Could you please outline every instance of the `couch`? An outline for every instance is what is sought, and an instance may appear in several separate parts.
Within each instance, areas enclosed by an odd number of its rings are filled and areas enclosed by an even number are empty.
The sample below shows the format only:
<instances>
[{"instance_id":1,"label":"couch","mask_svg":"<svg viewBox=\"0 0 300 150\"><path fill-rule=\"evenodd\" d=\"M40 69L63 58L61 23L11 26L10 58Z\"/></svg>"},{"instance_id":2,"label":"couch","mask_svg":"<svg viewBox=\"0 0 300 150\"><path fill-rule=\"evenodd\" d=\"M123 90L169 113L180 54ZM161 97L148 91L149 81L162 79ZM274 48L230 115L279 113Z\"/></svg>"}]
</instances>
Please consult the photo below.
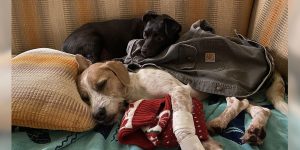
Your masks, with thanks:
<instances>
[{"instance_id":1,"label":"couch","mask_svg":"<svg viewBox=\"0 0 300 150\"><path fill-rule=\"evenodd\" d=\"M101 21L118 18L124 18L141 17L146 11L151 10L155 11L160 14L164 13L169 15L176 19L183 27L182 33L188 30L191 24L200 19L207 19L215 29L217 34L224 36L235 36L234 30L248 38L252 39L259 42L263 45L269 47L271 53L274 58L276 68L287 81L288 63L288 0L75 0L71 1L67 0L12 0L12 55L16 55L29 50L42 47L46 47L60 50L64 39L75 29L88 22ZM85 137L85 142L84 140L68 148L85 148L78 145L85 143L85 146L93 146L100 141L94 140L101 137L88 132L77 134L70 133L65 139L57 139L67 146L69 141L73 142L73 137L80 138ZM274 111L276 118L268 128L283 127L283 131L287 130L287 118ZM221 113L225 106L225 103L215 103L207 102L204 106L212 106L205 110L206 115L212 112L216 114ZM282 140L275 139L276 144L272 144L264 145L262 149L282 148L286 148L287 144L287 135L283 135ZM115 134L111 133L102 133L106 135L106 141L115 140ZM252 149L247 145L242 145L243 149ZM272 136L271 132L268 140L273 142ZM14 147L15 149L22 148L22 144ZM114 145L111 147L106 147L106 149L119 147ZM16 133L13 137L18 136L24 133ZM12 141L16 143L25 142L18 140ZM207 116L206 119L210 119L214 116ZM129 149L138 149L131 146ZM112 130L116 131L116 125ZM216 140L223 141L219 137ZM44 147L39 145L37 149ZM236 144L229 147L234 148ZM56 137L63 133L59 133Z\"/></svg>"},{"instance_id":2,"label":"couch","mask_svg":"<svg viewBox=\"0 0 300 150\"><path fill-rule=\"evenodd\" d=\"M125 18L140 17L148 10L153 10L159 13L165 13L170 15L183 25L183 33L188 30L191 24L199 19L207 19L216 30L217 34L225 36L234 36L234 28L241 34L257 41L270 48L275 59L277 69L287 79L287 74L288 62L287 58L288 54L288 1L286 0L188 0L76 0L72 1L64 0L28 0L24 1L12 0L12 54L15 55L28 50L40 47L47 47L56 49L60 49L65 38L75 29L87 22L102 21L117 18Z\"/></svg>"}]
</instances>

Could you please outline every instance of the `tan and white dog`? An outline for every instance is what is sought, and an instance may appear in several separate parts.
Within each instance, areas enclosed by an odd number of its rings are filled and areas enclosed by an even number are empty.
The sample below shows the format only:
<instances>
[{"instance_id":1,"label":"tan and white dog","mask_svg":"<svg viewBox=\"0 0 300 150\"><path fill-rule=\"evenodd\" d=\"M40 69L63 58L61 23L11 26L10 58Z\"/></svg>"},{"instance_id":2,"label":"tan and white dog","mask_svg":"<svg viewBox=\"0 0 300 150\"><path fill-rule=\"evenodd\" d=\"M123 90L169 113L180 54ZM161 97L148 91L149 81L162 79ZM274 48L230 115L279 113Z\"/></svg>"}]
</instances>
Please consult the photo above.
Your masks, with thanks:
<instances>
[{"instance_id":1,"label":"tan and white dog","mask_svg":"<svg viewBox=\"0 0 300 150\"><path fill-rule=\"evenodd\" d=\"M82 56L76 54L76 58L79 68L80 75L78 77L78 87L81 97L89 103L91 108L92 114L96 121L101 124L112 124L124 110L124 102L130 103L142 99L147 99L160 98L168 94L171 96L173 113L173 131L180 145L181 149L185 150L187 149L191 150L208 149L222 149L221 145L216 142L210 137L208 141L201 143L195 133L195 128L193 122L193 118L191 113L192 109L192 101L191 97L196 97L200 99L207 98L208 94L193 89L188 85L182 83L167 72L153 68L147 68L141 69L134 73L128 72L122 63L115 61L108 61L104 63L97 63L93 64ZM218 127L219 120L231 120L241 111L249 107L249 103L246 99L241 101L233 97L229 97L227 100L228 107L224 115L210 123L207 124L213 128ZM259 117L267 120L270 113L259 113L266 110L257 108L254 117ZM248 138L254 138L251 136L243 138L246 142ZM261 129L265 124L258 123ZM246 110L250 113L253 107ZM268 109L267 112L271 112Z\"/></svg>"}]
</instances>

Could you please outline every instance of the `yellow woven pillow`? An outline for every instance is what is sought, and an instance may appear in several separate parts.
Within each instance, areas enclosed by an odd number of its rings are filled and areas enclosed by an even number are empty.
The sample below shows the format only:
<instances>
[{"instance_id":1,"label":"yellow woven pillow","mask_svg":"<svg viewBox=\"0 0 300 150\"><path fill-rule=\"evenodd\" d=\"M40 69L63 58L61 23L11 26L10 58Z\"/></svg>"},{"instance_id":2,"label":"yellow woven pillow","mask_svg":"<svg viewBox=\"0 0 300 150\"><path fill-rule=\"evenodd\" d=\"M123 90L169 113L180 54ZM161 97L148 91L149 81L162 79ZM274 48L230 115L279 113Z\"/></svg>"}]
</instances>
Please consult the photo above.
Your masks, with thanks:
<instances>
[{"instance_id":1,"label":"yellow woven pillow","mask_svg":"<svg viewBox=\"0 0 300 150\"><path fill-rule=\"evenodd\" d=\"M77 64L74 55L69 54L56 50L45 48L39 48L41 49L36 49L25 52L17 56L12 59L12 125L56 130L64 130L78 132L88 130L94 127L95 124L92 118L88 105L84 103L81 99L76 86Z\"/></svg>"}]
</instances>

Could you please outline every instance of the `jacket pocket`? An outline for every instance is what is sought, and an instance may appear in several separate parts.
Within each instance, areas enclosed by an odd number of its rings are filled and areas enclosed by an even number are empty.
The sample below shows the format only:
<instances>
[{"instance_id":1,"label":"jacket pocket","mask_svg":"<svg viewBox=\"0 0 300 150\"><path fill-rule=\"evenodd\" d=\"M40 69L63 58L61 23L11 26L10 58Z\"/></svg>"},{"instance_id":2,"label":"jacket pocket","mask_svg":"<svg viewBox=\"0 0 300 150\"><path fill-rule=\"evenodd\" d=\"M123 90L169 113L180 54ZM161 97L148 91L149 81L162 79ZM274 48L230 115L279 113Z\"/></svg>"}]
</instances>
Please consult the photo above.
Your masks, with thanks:
<instances>
[{"instance_id":1,"label":"jacket pocket","mask_svg":"<svg viewBox=\"0 0 300 150\"><path fill-rule=\"evenodd\" d=\"M182 43L178 45L178 63L176 63L177 68L181 70L187 70L194 69L196 65L196 61L198 51L197 50L194 46Z\"/></svg>"}]
</instances>

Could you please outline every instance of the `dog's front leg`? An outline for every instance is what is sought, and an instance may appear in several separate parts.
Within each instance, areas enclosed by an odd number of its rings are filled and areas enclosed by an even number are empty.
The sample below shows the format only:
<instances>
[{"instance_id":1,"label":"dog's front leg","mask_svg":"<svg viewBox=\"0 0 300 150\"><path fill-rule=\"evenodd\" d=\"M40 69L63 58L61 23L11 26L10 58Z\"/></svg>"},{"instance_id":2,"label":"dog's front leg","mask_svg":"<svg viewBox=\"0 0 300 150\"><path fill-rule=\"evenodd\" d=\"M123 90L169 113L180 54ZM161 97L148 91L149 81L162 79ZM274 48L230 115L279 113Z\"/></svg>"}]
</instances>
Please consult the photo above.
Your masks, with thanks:
<instances>
[{"instance_id":1,"label":"dog's front leg","mask_svg":"<svg viewBox=\"0 0 300 150\"><path fill-rule=\"evenodd\" d=\"M169 94L171 95L172 102L173 116L173 131L182 150L204 150L204 148L199 139L196 135L195 132L195 128L193 120L193 117L191 113L192 111L192 100L190 94L190 92L183 87L181 86L177 86L173 88Z\"/></svg>"}]
</instances>

